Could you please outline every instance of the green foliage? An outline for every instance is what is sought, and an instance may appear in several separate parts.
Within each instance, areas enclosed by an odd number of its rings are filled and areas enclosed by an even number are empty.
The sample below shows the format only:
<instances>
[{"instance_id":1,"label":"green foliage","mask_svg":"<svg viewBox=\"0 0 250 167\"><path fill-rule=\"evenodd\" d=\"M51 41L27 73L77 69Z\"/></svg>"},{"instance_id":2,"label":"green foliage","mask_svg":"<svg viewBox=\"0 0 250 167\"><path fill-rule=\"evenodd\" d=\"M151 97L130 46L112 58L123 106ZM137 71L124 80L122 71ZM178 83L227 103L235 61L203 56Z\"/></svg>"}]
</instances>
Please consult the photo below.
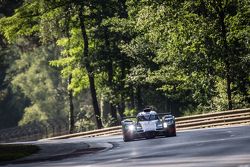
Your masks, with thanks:
<instances>
[{"instance_id":1,"label":"green foliage","mask_svg":"<svg viewBox=\"0 0 250 167\"><path fill-rule=\"evenodd\" d=\"M174 101L180 101L185 103L189 103L190 109L205 110L225 110L227 105L227 96L225 86L226 75L225 74L225 62L229 61L231 67L230 76L237 76L243 74L240 79L233 78L233 82L241 80L250 74L244 73L250 68L244 68L248 63L241 61L242 57L247 58L249 53L248 46L250 45L245 43L249 37L249 29L248 22L249 8L246 8L249 3L245 1L243 2L229 1L227 5L222 2L221 7L216 5L209 1L200 2L186 1L173 3L172 1L166 2L160 2L144 1L138 2L132 1L128 1L129 7L129 21L121 19L117 31L122 30L121 26L126 27L126 22L132 22L135 24L133 31L135 35L130 42L122 43L121 47L123 52L130 56L135 62L126 80L132 84L147 85L155 85L157 90L164 92L169 100ZM218 10L224 10L226 25L228 29L227 38L230 50L228 53L229 58L224 58L225 52L221 36L219 15ZM240 91L235 91L237 83L232 85L234 98L239 100L234 101L235 107L240 103L245 104L238 96ZM243 83L245 92L249 89L249 80L244 79ZM238 33L233 26L237 24ZM238 4L238 8L233 8ZM239 31L241 35L238 37ZM240 70L243 66L244 70ZM249 96L246 93L245 97Z\"/></svg>"},{"instance_id":2,"label":"green foliage","mask_svg":"<svg viewBox=\"0 0 250 167\"><path fill-rule=\"evenodd\" d=\"M81 63L81 59L83 51L83 42L81 36L81 32L79 28L73 28L70 33L70 38L64 38L66 37L61 38L57 41L57 45L61 47L62 48L61 53L63 57L57 60L51 60L50 65L58 67L62 67L61 73L64 78L68 78L71 74L72 78L71 83L68 85L68 89L73 91L75 95L79 94L82 90L87 89L89 86L87 73L86 69L82 67Z\"/></svg>"},{"instance_id":3,"label":"green foliage","mask_svg":"<svg viewBox=\"0 0 250 167\"><path fill-rule=\"evenodd\" d=\"M18 55L16 52L17 48L14 46L7 46L9 47L0 46L0 116L0 129L8 128L13 126L17 126L18 122L22 117L23 113L23 111L29 101L20 91L19 89L14 89L10 84L12 79L15 75L15 73L9 73L8 70L10 65L17 59Z\"/></svg>"},{"instance_id":4,"label":"green foliage","mask_svg":"<svg viewBox=\"0 0 250 167\"><path fill-rule=\"evenodd\" d=\"M20 124L21 125L36 121L45 122L51 119L65 120L66 116L65 105L64 101L59 100L64 98L62 92L59 91L61 86L63 86L60 80L58 80L59 76L55 70L49 66L48 61L54 57L49 52L55 48L51 48L40 48L33 51L24 53L20 53L20 59L17 59L12 65L11 70L15 70L16 75L13 79L12 83L14 87L20 88L23 94L31 100L31 105L25 108L25 112Z\"/></svg>"},{"instance_id":5,"label":"green foliage","mask_svg":"<svg viewBox=\"0 0 250 167\"><path fill-rule=\"evenodd\" d=\"M136 116L137 112L135 109L130 109L132 110L127 109L126 111L125 109L124 115L127 116Z\"/></svg>"},{"instance_id":6,"label":"green foliage","mask_svg":"<svg viewBox=\"0 0 250 167\"><path fill-rule=\"evenodd\" d=\"M249 20L250 16L250 2L246 0L240 1L231 0L225 1L211 1L207 0L199 1L184 0L180 1L156 1L146 0L138 1L134 0L120 1L86 1L82 2L61 0L49 1L25 0L21 6L17 8L12 16L0 18L0 31L7 41L18 46L20 53L20 58L11 65L10 74L16 74L11 78L13 86L30 100L30 105L26 105L24 117L20 123L25 124L37 120L44 122L57 118L66 119L66 94L59 74L68 81L67 89L73 92L78 102L82 92L90 87L89 76L93 76L99 98L105 101L122 115L133 115L136 110L140 110L144 105L154 105L161 111L170 111L177 115L208 112L227 109L230 95L232 96L233 108L246 107L250 105L250 55L250 46L249 42L250 36ZM92 110L86 111L77 105L80 116L77 122L78 130L85 130L93 128ZM79 9L83 9L83 16L88 43L84 42L82 28L80 23L79 14ZM114 113L110 113L113 117L102 118L106 127L114 123ZM6 91L0 93L0 100L4 99ZM85 53L84 46L88 49L87 57ZM0 55L5 54L1 49Z\"/></svg>"},{"instance_id":7,"label":"green foliage","mask_svg":"<svg viewBox=\"0 0 250 167\"><path fill-rule=\"evenodd\" d=\"M107 117L103 117L102 120L103 126L106 128L111 126L115 124L113 123L116 123L117 120L114 119L111 115L112 114L108 114L108 116Z\"/></svg>"},{"instance_id":8,"label":"green foliage","mask_svg":"<svg viewBox=\"0 0 250 167\"><path fill-rule=\"evenodd\" d=\"M27 36L34 35L39 29L39 25L38 27L37 23L39 20L38 14L39 6L39 2L37 1L33 1L29 3L26 3L22 6L15 10L15 14L13 16L7 17L3 17L0 22L1 26L0 31L4 32L3 34L6 39L10 42L15 42L18 38L19 37L23 35Z\"/></svg>"},{"instance_id":9,"label":"green foliage","mask_svg":"<svg viewBox=\"0 0 250 167\"><path fill-rule=\"evenodd\" d=\"M34 122L41 122L45 123L47 122L49 118L48 119L47 113L41 111L41 109L36 102L35 104L29 107L26 107L24 111L24 114L22 119L19 123L19 125L24 125Z\"/></svg>"},{"instance_id":10,"label":"green foliage","mask_svg":"<svg viewBox=\"0 0 250 167\"><path fill-rule=\"evenodd\" d=\"M88 105L76 104L74 105L77 106L79 105L80 110L75 112L77 113L76 116L76 124L75 122L76 130L77 132L93 130L95 129L94 116L92 107ZM81 97L80 95L78 98Z\"/></svg>"}]
</instances>

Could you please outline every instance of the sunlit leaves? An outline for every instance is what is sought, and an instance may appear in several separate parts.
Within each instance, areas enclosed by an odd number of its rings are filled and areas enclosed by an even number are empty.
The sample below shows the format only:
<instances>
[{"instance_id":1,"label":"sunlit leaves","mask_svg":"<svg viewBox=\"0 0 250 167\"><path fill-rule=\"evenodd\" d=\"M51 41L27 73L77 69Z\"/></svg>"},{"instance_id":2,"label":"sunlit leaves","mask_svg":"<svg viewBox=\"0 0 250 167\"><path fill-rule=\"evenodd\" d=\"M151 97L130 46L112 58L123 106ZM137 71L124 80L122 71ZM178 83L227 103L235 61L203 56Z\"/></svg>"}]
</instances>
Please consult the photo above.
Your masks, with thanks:
<instances>
[{"instance_id":1,"label":"sunlit leaves","mask_svg":"<svg viewBox=\"0 0 250 167\"><path fill-rule=\"evenodd\" d=\"M81 32L79 28L72 28L70 32L70 37L68 38L65 37L61 38L57 41L57 45L62 48L61 49L61 53L62 57L60 59L51 61L50 64L53 66L61 67L62 68L61 73L64 78L68 78L70 76L72 77L70 85L69 84L68 89L73 90L74 94L78 94L89 86L87 72L84 67L82 63L83 62L82 58L83 50L83 41L81 37Z\"/></svg>"},{"instance_id":2,"label":"sunlit leaves","mask_svg":"<svg viewBox=\"0 0 250 167\"><path fill-rule=\"evenodd\" d=\"M72 71L72 78L71 83L68 88L71 90L73 90L75 95L80 93L83 90L87 89L89 87L88 76L86 70L82 68L74 68Z\"/></svg>"},{"instance_id":3,"label":"sunlit leaves","mask_svg":"<svg viewBox=\"0 0 250 167\"><path fill-rule=\"evenodd\" d=\"M36 1L33 1L29 2L25 2L24 5L16 10L14 15L10 17L7 17L1 18L0 22L1 28L0 26L0 31L3 32L4 37L10 42L15 42L18 37L23 36L28 36L36 34L39 29L39 27L37 24L39 21L38 11L39 7L39 3Z\"/></svg>"}]
</instances>

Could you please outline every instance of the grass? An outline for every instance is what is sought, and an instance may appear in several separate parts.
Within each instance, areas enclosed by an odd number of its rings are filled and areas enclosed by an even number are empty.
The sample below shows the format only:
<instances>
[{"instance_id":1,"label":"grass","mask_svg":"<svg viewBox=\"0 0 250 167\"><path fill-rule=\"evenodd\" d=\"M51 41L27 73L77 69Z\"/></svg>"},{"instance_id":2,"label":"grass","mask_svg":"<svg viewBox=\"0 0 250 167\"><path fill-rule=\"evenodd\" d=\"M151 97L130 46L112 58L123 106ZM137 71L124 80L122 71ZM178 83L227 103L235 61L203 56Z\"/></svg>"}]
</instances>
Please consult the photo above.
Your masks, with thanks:
<instances>
[{"instance_id":1,"label":"grass","mask_svg":"<svg viewBox=\"0 0 250 167\"><path fill-rule=\"evenodd\" d=\"M38 146L33 145L9 144L0 144L0 162L6 161L10 161L25 157L38 152L40 150Z\"/></svg>"}]
</instances>

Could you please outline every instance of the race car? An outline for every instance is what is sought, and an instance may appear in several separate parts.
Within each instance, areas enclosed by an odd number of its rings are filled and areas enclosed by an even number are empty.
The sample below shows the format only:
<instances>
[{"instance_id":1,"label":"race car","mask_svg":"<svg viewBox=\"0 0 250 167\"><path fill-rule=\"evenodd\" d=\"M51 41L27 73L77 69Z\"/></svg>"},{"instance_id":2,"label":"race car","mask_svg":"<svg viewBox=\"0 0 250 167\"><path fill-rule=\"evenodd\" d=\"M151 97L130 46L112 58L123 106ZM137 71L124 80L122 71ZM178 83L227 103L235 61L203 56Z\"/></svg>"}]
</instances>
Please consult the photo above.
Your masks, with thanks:
<instances>
[{"instance_id":1,"label":"race car","mask_svg":"<svg viewBox=\"0 0 250 167\"><path fill-rule=\"evenodd\" d=\"M157 114L157 111L153 111L149 108L145 108L142 112L138 113L136 117L126 117L122 120L121 125L122 123L123 138L124 142L125 142L140 138L146 138L148 139L153 138L157 136L167 136L165 137L172 136L176 136L175 117L169 113L166 114L162 113Z\"/></svg>"}]
</instances>

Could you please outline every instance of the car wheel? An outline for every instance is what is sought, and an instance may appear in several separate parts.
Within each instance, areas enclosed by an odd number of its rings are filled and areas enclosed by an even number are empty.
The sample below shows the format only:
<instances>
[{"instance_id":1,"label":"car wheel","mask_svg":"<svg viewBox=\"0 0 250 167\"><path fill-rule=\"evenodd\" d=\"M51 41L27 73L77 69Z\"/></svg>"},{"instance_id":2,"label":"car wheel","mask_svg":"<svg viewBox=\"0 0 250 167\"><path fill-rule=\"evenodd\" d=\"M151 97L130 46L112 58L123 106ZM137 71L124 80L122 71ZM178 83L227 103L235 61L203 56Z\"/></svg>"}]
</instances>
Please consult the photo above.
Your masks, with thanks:
<instances>
[{"instance_id":1,"label":"car wheel","mask_svg":"<svg viewBox=\"0 0 250 167\"><path fill-rule=\"evenodd\" d=\"M167 130L165 133L165 137L171 137L176 136L176 129L175 126L173 130Z\"/></svg>"},{"instance_id":2,"label":"car wheel","mask_svg":"<svg viewBox=\"0 0 250 167\"><path fill-rule=\"evenodd\" d=\"M123 140L124 142L128 142L133 140L133 138L125 136L123 136Z\"/></svg>"},{"instance_id":3,"label":"car wheel","mask_svg":"<svg viewBox=\"0 0 250 167\"><path fill-rule=\"evenodd\" d=\"M176 136L176 127L174 127L174 131L172 132L171 136Z\"/></svg>"},{"instance_id":4,"label":"car wheel","mask_svg":"<svg viewBox=\"0 0 250 167\"><path fill-rule=\"evenodd\" d=\"M168 133L168 137L172 137L176 136L176 131L174 130L175 131L169 134Z\"/></svg>"},{"instance_id":5,"label":"car wheel","mask_svg":"<svg viewBox=\"0 0 250 167\"><path fill-rule=\"evenodd\" d=\"M176 132L172 132L174 133L170 135L174 137L175 135L176 137Z\"/></svg>"}]
</instances>

